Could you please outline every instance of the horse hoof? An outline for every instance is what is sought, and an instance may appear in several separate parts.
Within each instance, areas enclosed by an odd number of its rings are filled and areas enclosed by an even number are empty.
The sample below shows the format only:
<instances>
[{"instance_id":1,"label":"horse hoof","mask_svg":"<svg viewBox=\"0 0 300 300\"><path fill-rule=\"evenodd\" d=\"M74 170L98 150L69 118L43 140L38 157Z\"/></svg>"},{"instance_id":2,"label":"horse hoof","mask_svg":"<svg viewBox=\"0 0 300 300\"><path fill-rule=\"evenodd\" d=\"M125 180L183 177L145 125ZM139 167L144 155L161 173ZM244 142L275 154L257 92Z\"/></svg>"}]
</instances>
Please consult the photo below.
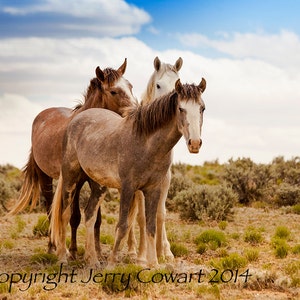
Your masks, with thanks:
<instances>
[{"instance_id":1,"label":"horse hoof","mask_svg":"<svg viewBox=\"0 0 300 300\"><path fill-rule=\"evenodd\" d=\"M54 247L49 247L47 252L49 253L47 254L56 254L56 248Z\"/></svg>"},{"instance_id":2,"label":"horse hoof","mask_svg":"<svg viewBox=\"0 0 300 300\"><path fill-rule=\"evenodd\" d=\"M171 252L170 254L166 254L165 259L166 257L166 260L171 262L174 261L174 256Z\"/></svg>"},{"instance_id":3,"label":"horse hoof","mask_svg":"<svg viewBox=\"0 0 300 300\"><path fill-rule=\"evenodd\" d=\"M101 269L101 263L97 260L98 261L88 262L87 265L88 267L94 269Z\"/></svg>"},{"instance_id":4,"label":"horse hoof","mask_svg":"<svg viewBox=\"0 0 300 300\"><path fill-rule=\"evenodd\" d=\"M147 262L145 258L139 257L136 259L136 264L142 267L146 267L147 266Z\"/></svg>"}]
</instances>

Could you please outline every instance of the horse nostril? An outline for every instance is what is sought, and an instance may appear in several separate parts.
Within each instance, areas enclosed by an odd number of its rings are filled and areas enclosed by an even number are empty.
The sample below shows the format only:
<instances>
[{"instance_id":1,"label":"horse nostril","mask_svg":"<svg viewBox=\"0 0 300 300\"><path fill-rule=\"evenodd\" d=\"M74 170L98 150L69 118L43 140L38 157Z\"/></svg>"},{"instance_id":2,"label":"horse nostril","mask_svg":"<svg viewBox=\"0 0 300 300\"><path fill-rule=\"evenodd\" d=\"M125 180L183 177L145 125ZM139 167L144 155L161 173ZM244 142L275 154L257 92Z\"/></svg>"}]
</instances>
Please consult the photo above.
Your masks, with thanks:
<instances>
[{"instance_id":1,"label":"horse nostril","mask_svg":"<svg viewBox=\"0 0 300 300\"><path fill-rule=\"evenodd\" d=\"M202 144L202 139L200 139L200 148Z\"/></svg>"}]
</instances>

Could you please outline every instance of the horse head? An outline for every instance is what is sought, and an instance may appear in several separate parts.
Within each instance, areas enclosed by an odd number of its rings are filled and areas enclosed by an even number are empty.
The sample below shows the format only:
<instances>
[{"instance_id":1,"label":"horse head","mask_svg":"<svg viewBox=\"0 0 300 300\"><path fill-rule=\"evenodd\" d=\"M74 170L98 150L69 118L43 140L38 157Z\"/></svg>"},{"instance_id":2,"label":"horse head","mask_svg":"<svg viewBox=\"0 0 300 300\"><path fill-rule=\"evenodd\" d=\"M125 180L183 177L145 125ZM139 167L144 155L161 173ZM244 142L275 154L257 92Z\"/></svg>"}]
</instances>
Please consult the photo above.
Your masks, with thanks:
<instances>
[{"instance_id":1,"label":"horse head","mask_svg":"<svg viewBox=\"0 0 300 300\"><path fill-rule=\"evenodd\" d=\"M198 153L202 144L201 134L203 121L203 113L205 109L205 104L201 97L206 88L206 81L203 77L199 85L189 84L182 84L179 78L176 82L175 86L175 90L178 95L179 114L178 123L179 130L183 135L186 141L188 149L190 153Z\"/></svg>"},{"instance_id":2,"label":"horse head","mask_svg":"<svg viewBox=\"0 0 300 300\"><path fill-rule=\"evenodd\" d=\"M91 108L105 108L115 112L123 116L123 113L127 108L135 105L137 101L133 95L132 90L132 84L126 79L122 76L126 72L127 61L126 57L124 63L116 70L111 68L107 68L103 70L99 66L95 69L96 77L92 79L85 98L84 109Z\"/></svg>"},{"instance_id":3,"label":"horse head","mask_svg":"<svg viewBox=\"0 0 300 300\"><path fill-rule=\"evenodd\" d=\"M178 58L174 65L169 64L161 62L157 56L153 61L154 67L154 71L150 78L145 92L142 97L142 103L145 104L149 103L158 98L169 93L174 89L176 80L180 77L178 73L182 66L183 62L181 57Z\"/></svg>"}]
</instances>

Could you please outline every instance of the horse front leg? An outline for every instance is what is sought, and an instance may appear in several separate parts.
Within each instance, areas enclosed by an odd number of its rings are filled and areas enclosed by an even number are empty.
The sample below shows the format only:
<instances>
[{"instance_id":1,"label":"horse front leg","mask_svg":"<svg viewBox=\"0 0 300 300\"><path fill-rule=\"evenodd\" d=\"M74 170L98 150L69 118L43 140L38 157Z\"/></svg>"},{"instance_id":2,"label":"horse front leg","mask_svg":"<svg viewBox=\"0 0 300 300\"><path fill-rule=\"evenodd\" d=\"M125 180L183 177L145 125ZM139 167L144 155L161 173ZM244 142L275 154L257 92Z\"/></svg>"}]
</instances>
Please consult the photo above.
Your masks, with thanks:
<instances>
[{"instance_id":1,"label":"horse front leg","mask_svg":"<svg viewBox=\"0 0 300 300\"><path fill-rule=\"evenodd\" d=\"M128 222L128 228L129 226L128 233L129 231L128 236L127 242L128 248L128 254L131 260L132 259L136 259L137 254L136 247L137 243L134 232L135 221L137 214L138 210L138 206L137 197L135 193L134 199L132 203L132 205L129 211Z\"/></svg>"},{"instance_id":2,"label":"horse front leg","mask_svg":"<svg viewBox=\"0 0 300 300\"><path fill-rule=\"evenodd\" d=\"M149 267L157 267L158 263L156 247L156 230L157 210L161 192L161 187L153 189L144 191L145 203L146 230L147 248L147 260Z\"/></svg>"},{"instance_id":3,"label":"horse front leg","mask_svg":"<svg viewBox=\"0 0 300 300\"><path fill-rule=\"evenodd\" d=\"M116 264L117 260L117 255L120 248L121 243L126 236L128 232L129 227L128 223L128 219L129 211L132 206L133 199L135 191L131 188L129 184L127 184L123 183L120 192L120 201L119 216L119 220L117 226L116 225L115 241L111 254L108 259L108 267L110 268L114 266Z\"/></svg>"},{"instance_id":4,"label":"horse front leg","mask_svg":"<svg viewBox=\"0 0 300 300\"><path fill-rule=\"evenodd\" d=\"M171 248L167 236L165 224L166 211L165 204L170 184L171 177L171 173L170 168L162 184L162 189L160 198L158 206L157 219L157 246L156 244L158 258L162 257L163 259L172 260L174 259L174 256L170 248Z\"/></svg>"},{"instance_id":5,"label":"horse front leg","mask_svg":"<svg viewBox=\"0 0 300 300\"><path fill-rule=\"evenodd\" d=\"M140 264L145 264L147 260L147 246L146 229L145 208L145 200L144 195L142 191L136 191L136 196L138 204L138 213L137 218L139 226L140 232L139 251L138 255L137 260Z\"/></svg>"},{"instance_id":6,"label":"horse front leg","mask_svg":"<svg viewBox=\"0 0 300 300\"><path fill-rule=\"evenodd\" d=\"M106 195L106 187L100 187L95 181L89 180L91 191L91 195L85 208L85 216L86 234L85 255L85 259L88 265L92 267L100 268L100 263L98 259L96 250L95 241L95 229L101 203ZM98 226L99 231L100 230L100 226ZM98 236L98 243L99 241L99 234Z\"/></svg>"}]
</instances>

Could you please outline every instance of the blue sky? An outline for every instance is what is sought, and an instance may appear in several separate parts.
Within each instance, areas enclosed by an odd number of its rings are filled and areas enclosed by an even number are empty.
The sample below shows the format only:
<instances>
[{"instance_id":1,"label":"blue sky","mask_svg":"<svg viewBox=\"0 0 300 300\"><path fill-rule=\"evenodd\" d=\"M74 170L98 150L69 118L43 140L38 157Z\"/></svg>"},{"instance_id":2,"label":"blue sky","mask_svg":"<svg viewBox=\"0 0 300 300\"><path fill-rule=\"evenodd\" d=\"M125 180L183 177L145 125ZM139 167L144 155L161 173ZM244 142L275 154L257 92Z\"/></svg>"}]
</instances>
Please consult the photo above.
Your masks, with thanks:
<instances>
[{"instance_id":1,"label":"blue sky","mask_svg":"<svg viewBox=\"0 0 300 300\"><path fill-rule=\"evenodd\" d=\"M30 134L32 121L40 110L53 106L74 106L74 101L80 99L96 67L118 67L127 56L128 66L125 74L132 83L137 97L141 95L153 70L153 58L158 55L165 62L174 63L180 55L184 62L180 75L183 82L199 82L202 76L207 79L207 87L204 97L207 106L203 128L203 149L199 156L192 156L186 153L185 144L180 145L175 153L175 160L199 165L206 160L218 159L223 162L230 158L245 156L259 162L268 162L280 154L288 158L300 154L300 125L298 114L300 110L300 23L299 18L300 0L209 1L184 1L66 0L62 1L50 0L0 0L0 136L4 146L0 150L0 163L13 163L20 167L25 164L30 146Z\"/></svg>"}]
</instances>

